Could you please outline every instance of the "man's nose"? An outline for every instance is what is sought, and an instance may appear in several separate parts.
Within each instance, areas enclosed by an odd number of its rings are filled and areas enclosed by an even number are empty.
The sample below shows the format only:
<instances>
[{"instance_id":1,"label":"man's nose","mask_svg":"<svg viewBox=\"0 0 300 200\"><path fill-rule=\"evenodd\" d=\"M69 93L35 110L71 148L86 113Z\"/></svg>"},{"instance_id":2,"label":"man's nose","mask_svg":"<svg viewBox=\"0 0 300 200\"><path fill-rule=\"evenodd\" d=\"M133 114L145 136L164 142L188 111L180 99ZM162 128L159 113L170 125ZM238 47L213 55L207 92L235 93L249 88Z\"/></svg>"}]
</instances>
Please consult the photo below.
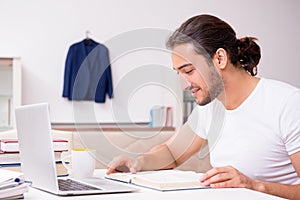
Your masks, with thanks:
<instances>
[{"instance_id":1,"label":"man's nose","mask_svg":"<svg viewBox=\"0 0 300 200\"><path fill-rule=\"evenodd\" d=\"M182 76L180 76L181 89L182 88L184 90L190 90L190 89L192 85L190 81L186 78Z\"/></svg>"}]
</instances>

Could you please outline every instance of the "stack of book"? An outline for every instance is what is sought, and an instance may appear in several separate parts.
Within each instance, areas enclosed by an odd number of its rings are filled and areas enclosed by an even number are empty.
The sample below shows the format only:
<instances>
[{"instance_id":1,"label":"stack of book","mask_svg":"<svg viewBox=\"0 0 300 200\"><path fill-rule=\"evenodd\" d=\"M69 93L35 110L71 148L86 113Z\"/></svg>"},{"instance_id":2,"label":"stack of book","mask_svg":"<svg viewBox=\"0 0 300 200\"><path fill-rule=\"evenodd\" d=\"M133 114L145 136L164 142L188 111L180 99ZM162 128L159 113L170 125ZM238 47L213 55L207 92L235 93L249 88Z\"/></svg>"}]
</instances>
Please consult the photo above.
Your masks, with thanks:
<instances>
[{"instance_id":1,"label":"stack of book","mask_svg":"<svg viewBox=\"0 0 300 200\"><path fill-rule=\"evenodd\" d=\"M5 200L12 199L23 199L24 197L24 192L25 194L28 190L31 183L29 181L25 181L22 173L16 172L10 170L6 170L0 169L0 199L7 199Z\"/></svg>"},{"instance_id":2,"label":"stack of book","mask_svg":"<svg viewBox=\"0 0 300 200\"><path fill-rule=\"evenodd\" d=\"M19 150L18 140L16 139L0 139L0 166L2 169L6 169L21 172L21 166ZM56 165L59 170L57 170L59 176L67 175L67 170L63 167L61 159L61 153L64 152L68 151L69 147L68 141L67 140L63 140L59 139L61 140L54 140L53 143L54 152L56 163Z\"/></svg>"},{"instance_id":3,"label":"stack of book","mask_svg":"<svg viewBox=\"0 0 300 200\"><path fill-rule=\"evenodd\" d=\"M173 111L172 107L166 106L153 106L151 110L150 111L150 124L149 122L150 127L172 127L173 125Z\"/></svg>"}]
</instances>

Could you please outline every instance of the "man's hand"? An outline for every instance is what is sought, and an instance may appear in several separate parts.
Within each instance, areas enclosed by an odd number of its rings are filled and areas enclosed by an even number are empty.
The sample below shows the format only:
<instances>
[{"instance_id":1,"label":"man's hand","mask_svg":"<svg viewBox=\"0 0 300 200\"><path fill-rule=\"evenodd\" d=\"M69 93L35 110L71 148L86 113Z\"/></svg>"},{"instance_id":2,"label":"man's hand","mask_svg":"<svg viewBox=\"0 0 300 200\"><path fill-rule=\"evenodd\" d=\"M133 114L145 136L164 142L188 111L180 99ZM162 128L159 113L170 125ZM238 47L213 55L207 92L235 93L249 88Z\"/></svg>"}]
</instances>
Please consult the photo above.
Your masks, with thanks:
<instances>
[{"instance_id":1,"label":"man's hand","mask_svg":"<svg viewBox=\"0 0 300 200\"><path fill-rule=\"evenodd\" d=\"M209 186L213 188L243 188L254 189L254 185L256 181L246 176L231 166L227 166L225 167L220 167L214 168L206 172L200 179L200 180L205 186Z\"/></svg>"},{"instance_id":2,"label":"man's hand","mask_svg":"<svg viewBox=\"0 0 300 200\"><path fill-rule=\"evenodd\" d=\"M117 172L123 172L128 171L132 173L136 173L136 172L141 170L142 166L142 157L139 157L135 159L123 156L117 156L119 157L115 157L108 165L106 174L109 174Z\"/></svg>"}]
</instances>

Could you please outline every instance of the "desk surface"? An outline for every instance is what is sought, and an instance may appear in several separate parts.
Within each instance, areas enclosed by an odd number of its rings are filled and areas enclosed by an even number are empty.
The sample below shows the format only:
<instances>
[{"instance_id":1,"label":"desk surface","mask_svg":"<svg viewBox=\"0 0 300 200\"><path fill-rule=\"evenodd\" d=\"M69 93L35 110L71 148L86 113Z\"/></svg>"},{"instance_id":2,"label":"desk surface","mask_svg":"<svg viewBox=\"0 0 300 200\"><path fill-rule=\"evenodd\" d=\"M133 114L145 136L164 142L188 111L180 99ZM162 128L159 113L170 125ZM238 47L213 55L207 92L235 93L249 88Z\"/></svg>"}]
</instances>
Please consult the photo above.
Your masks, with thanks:
<instances>
[{"instance_id":1,"label":"desk surface","mask_svg":"<svg viewBox=\"0 0 300 200\"><path fill-rule=\"evenodd\" d=\"M254 191L246 189L241 188L219 189L209 189L189 190L162 192L144 188L139 187L139 192L127 193L109 194L91 195L75 196L66 198L70 198L78 200L84 199L87 200L101 199L114 200L124 200L128 199L133 200L154 200L152 199L158 200L162 199L163 200L168 199L173 200L198 199L221 200L219 199L241 200L239 199L248 200L278 200L283 198L277 197ZM25 194L25 200L38 200L42 199L44 200L61 199L67 197L61 197L45 192L32 188L30 188L29 192ZM95 177L102 177L104 172L103 170L96 170Z\"/></svg>"}]
</instances>

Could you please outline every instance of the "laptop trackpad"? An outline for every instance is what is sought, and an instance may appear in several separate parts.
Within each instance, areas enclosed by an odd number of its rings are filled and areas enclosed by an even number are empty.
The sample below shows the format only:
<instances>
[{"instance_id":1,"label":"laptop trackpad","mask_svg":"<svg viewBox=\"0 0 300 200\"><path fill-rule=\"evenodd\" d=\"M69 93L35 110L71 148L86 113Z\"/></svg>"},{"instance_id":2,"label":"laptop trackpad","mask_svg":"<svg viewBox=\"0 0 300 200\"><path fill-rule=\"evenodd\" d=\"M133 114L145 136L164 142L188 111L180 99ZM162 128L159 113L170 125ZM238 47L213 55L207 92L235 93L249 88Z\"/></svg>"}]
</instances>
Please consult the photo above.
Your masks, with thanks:
<instances>
[{"instance_id":1,"label":"laptop trackpad","mask_svg":"<svg viewBox=\"0 0 300 200\"><path fill-rule=\"evenodd\" d=\"M129 185L125 183L117 182L109 180L108 180L104 178L91 177L91 178L78 179L79 181L83 181L84 182L98 187L104 190L108 190L124 192L128 191L129 192L134 191L138 191L139 189L133 186Z\"/></svg>"}]
</instances>

